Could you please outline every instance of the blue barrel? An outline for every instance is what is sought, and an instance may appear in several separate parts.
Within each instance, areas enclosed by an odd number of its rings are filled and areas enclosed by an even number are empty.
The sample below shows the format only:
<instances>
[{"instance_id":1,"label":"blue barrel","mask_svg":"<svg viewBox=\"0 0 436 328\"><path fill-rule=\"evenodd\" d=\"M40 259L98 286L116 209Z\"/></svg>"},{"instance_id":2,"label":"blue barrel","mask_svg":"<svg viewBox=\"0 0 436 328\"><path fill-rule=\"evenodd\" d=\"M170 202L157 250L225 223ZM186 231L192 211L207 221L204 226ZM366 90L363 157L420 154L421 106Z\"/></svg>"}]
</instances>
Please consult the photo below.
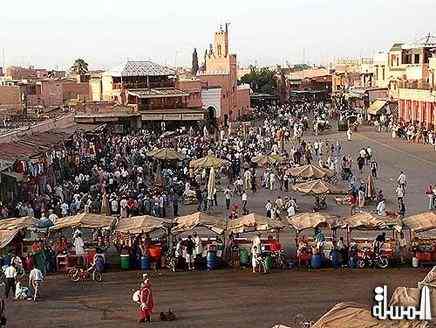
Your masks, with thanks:
<instances>
[{"instance_id":1,"label":"blue barrel","mask_svg":"<svg viewBox=\"0 0 436 328\"><path fill-rule=\"evenodd\" d=\"M340 268L342 263L341 254L336 250L332 250L330 254L331 258L331 260L333 268Z\"/></svg>"},{"instance_id":2,"label":"blue barrel","mask_svg":"<svg viewBox=\"0 0 436 328\"><path fill-rule=\"evenodd\" d=\"M313 255L311 259L311 266L313 269L317 269L321 268L323 259L322 260L322 256L318 254L314 255Z\"/></svg>"},{"instance_id":3,"label":"blue barrel","mask_svg":"<svg viewBox=\"0 0 436 328\"><path fill-rule=\"evenodd\" d=\"M206 260L207 264L207 269L209 270L213 270L217 268L218 266L218 259L216 253L216 251L208 251Z\"/></svg>"},{"instance_id":4,"label":"blue barrel","mask_svg":"<svg viewBox=\"0 0 436 328\"><path fill-rule=\"evenodd\" d=\"M150 268L150 258L147 256L142 256L141 259L141 270L146 271L148 271Z\"/></svg>"}]
</instances>

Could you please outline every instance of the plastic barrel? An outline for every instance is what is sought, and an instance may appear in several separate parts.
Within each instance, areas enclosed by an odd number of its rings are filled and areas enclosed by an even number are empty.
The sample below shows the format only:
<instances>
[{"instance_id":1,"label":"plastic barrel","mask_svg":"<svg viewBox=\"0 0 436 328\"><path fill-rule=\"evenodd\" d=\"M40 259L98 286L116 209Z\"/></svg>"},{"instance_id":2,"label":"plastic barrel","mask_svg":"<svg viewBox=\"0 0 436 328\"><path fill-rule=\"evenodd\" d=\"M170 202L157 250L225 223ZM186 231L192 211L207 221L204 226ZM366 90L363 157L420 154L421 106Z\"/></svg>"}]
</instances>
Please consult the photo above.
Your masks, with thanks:
<instances>
[{"instance_id":1,"label":"plastic barrel","mask_svg":"<svg viewBox=\"0 0 436 328\"><path fill-rule=\"evenodd\" d=\"M141 270L146 271L150 269L150 258L147 256L142 256L141 259Z\"/></svg>"},{"instance_id":2,"label":"plastic barrel","mask_svg":"<svg viewBox=\"0 0 436 328\"><path fill-rule=\"evenodd\" d=\"M330 255L331 255L331 260L333 268L337 268L341 267L342 262L340 253L336 250L333 250Z\"/></svg>"},{"instance_id":3,"label":"plastic barrel","mask_svg":"<svg viewBox=\"0 0 436 328\"><path fill-rule=\"evenodd\" d=\"M209 251L208 250L206 259L207 267L208 270L212 270L216 269L218 262L216 251Z\"/></svg>"},{"instance_id":4,"label":"plastic barrel","mask_svg":"<svg viewBox=\"0 0 436 328\"><path fill-rule=\"evenodd\" d=\"M217 268L218 264L218 259L215 251L209 251L207 254L206 262L207 264L207 269L209 270L213 270Z\"/></svg>"},{"instance_id":5,"label":"plastic barrel","mask_svg":"<svg viewBox=\"0 0 436 328\"><path fill-rule=\"evenodd\" d=\"M414 268L418 268L419 264L418 258L414 256L413 258L412 256L412 267Z\"/></svg>"},{"instance_id":6,"label":"plastic barrel","mask_svg":"<svg viewBox=\"0 0 436 328\"><path fill-rule=\"evenodd\" d=\"M120 255L120 263L121 269L127 270L130 269L130 258L129 254L124 254Z\"/></svg>"},{"instance_id":7,"label":"plastic barrel","mask_svg":"<svg viewBox=\"0 0 436 328\"><path fill-rule=\"evenodd\" d=\"M243 266L249 266L250 264L250 255L247 249L243 248L240 248L239 252L240 260L240 265Z\"/></svg>"},{"instance_id":8,"label":"plastic barrel","mask_svg":"<svg viewBox=\"0 0 436 328\"><path fill-rule=\"evenodd\" d=\"M317 269L321 268L322 264L322 256L318 254L314 255L313 255L311 259L311 266L313 269Z\"/></svg>"}]
</instances>

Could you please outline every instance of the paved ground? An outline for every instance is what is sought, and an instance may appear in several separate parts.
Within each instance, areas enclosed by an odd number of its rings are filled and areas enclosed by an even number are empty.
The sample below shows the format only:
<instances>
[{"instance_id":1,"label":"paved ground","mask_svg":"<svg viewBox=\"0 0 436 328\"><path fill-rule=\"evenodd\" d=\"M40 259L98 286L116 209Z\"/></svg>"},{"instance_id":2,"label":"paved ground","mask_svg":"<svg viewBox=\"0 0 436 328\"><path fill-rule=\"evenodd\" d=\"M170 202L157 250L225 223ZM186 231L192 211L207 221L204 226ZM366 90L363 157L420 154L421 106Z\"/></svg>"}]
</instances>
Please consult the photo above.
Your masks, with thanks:
<instances>
[{"instance_id":1,"label":"paved ground","mask_svg":"<svg viewBox=\"0 0 436 328\"><path fill-rule=\"evenodd\" d=\"M156 305L156 313L153 317L153 326L164 328L168 327L183 328L211 327L216 328L233 327L268 328L277 323L292 325L297 315L302 315L309 320L315 320L337 303L343 301L351 301L367 304L371 303L372 291L375 286L387 284L390 291L399 286L413 286L426 275L426 270L403 269L373 270L347 270L336 271L328 269L309 272L305 270L299 271L292 270L265 275L252 273L248 271L223 271L167 274L152 279ZM109 328L136 327L136 306L131 299L132 292L138 284L138 272L131 272L106 273L102 284L90 282L75 284L61 275L49 276L43 287L44 299L35 304L27 301L7 303L8 328L82 327L102 327ZM173 308L179 319L174 322L159 322L159 312L168 310Z\"/></svg>"},{"instance_id":2,"label":"paved ground","mask_svg":"<svg viewBox=\"0 0 436 328\"><path fill-rule=\"evenodd\" d=\"M377 285L388 284L391 290L398 286L413 286L425 276L426 271L404 268L388 270L338 271L328 270L308 272L304 271L292 271L256 276L248 272L241 272L179 273L153 279L158 312L173 307L180 319L172 323L155 323L160 327L269 327L278 322L291 324L297 314L301 313L308 319L316 319L336 303L342 301L370 302L372 288ZM138 283L138 272L107 273L103 284L95 284L90 282L76 285L65 279L62 275L50 276L44 284L44 300L36 304L10 302L7 306L10 327L135 327L135 306L131 300L132 291ZM341 139L346 152L352 152L354 160L361 147L370 145L379 164L381 178L377 182L377 187L384 190L389 208L396 209L396 199L394 193L395 180L402 169L406 172L408 179L406 203L408 214L427 210L427 200L424 194L425 185L436 182L436 153L431 146L409 144L399 140L392 140L389 135L376 133L367 128L354 134L352 142L345 142L345 133L332 132L319 138L327 139L331 142ZM285 193L263 191L256 194L249 194L249 209L264 214L264 202ZM303 210L310 210L313 199L293 193ZM348 214L348 208L336 206L331 199L328 211L342 215ZM293 243L293 232L282 232L282 239L288 246ZM223 215L222 205L215 213ZM185 207L183 214L194 209Z\"/></svg>"}]
</instances>

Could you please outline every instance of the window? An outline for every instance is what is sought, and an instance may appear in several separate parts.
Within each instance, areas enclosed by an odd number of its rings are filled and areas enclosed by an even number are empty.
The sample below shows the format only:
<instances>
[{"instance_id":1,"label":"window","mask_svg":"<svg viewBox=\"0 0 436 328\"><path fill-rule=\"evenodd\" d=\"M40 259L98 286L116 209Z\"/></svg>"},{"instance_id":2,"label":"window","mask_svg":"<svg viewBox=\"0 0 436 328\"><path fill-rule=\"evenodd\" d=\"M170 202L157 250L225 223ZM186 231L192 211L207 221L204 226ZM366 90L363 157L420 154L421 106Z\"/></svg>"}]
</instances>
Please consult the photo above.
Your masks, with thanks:
<instances>
[{"instance_id":1,"label":"window","mask_svg":"<svg viewBox=\"0 0 436 328\"><path fill-rule=\"evenodd\" d=\"M385 80L385 68L383 65L382 70L382 80Z\"/></svg>"},{"instance_id":2,"label":"window","mask_svg":"<svg viewBox=\"0 0 436 328\"><path fill-rule=\"evenodd\" d=\"M419 54L415 54L414 57L414 64L419 64L420 62L420 55Z\"/></svg>"},{"instance_id":3,"label":"window","mask_svg":"<svg viewBox=\"0 0 436 328\"><path fill-rule=\"evenodd\" d=\"M221 45L218 45L217 48L218 56L221 57Z\"/></svg>"},{"instance_id":4,"label":"window","mask_svg":"<svg viewBox=\"0 0 436 328\"><path fill-rule=\"evenodd\" d=\"M399 66L399 57L396 57L396 66Z\"/></svg>"}]
</instances>

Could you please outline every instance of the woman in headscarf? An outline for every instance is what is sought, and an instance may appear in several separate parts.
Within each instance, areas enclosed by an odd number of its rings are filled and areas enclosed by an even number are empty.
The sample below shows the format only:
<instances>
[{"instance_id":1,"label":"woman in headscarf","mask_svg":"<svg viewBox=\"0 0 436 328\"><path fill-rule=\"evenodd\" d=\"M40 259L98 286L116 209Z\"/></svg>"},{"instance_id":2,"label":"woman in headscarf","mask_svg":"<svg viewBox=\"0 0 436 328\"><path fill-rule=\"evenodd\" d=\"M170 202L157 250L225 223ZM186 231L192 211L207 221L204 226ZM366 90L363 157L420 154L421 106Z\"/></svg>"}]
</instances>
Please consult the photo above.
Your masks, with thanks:
<instances>
[{"instance_id":1,"label":"woman in headscarf","mask_svg":"<svg viewBox=\"0 0 436 328\"><path fill-rule=\"evenodd\" d=\"M139 322L142 323L146 322L150 323L151 321L151 316L154 306L154 302L152 293L151 289L151 285L148 279L145 279L143 283L142 287L140 290L140 307L138 311L139 318Z\"/></svg>"}]
</instances>

